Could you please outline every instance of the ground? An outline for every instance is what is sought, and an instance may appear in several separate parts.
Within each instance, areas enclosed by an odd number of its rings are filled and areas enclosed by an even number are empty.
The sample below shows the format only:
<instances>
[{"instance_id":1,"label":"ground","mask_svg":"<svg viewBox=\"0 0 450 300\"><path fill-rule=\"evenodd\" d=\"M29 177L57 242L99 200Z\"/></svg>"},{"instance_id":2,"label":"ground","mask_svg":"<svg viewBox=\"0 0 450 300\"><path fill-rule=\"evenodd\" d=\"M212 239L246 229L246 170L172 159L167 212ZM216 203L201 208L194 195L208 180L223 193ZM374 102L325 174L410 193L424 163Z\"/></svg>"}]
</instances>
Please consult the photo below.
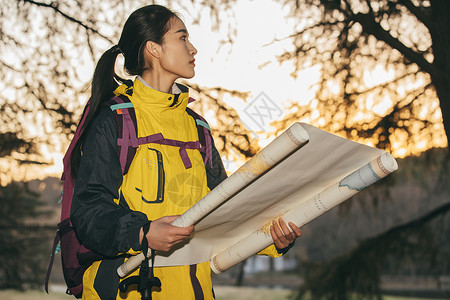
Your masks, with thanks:
<instances>
[{"instance_id":1,"label":"ground","mask_svg":"<svg viewBox=\"0 0 450 300\"><path fill-rule=\"evenodd\" d=\"M215 286L216 298L218 300L287 300L292 291L285 289L278 289L260 288L244 287L222 286ZM65 300L76 299L67 295L60 291L57 290L51 291L49 295L42 291L32 291L22 292L7 290L0 290L0 299L3 300ZM427 299L395 297L385 297L384 300L427 300Z\"/></svg>"}]
</instances>

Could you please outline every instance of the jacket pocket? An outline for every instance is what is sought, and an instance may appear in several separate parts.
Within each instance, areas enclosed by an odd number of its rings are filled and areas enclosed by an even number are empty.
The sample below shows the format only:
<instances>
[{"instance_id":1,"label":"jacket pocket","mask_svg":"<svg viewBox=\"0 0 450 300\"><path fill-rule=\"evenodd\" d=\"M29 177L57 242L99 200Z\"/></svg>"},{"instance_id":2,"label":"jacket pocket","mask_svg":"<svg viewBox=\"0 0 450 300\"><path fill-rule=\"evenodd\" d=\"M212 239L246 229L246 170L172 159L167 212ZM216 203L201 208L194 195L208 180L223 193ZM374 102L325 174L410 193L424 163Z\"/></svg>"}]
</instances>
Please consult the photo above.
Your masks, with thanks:
<instances>
[{"instance_id":1,"label":"jacket pocket","mask_svg":"<svg viewBox=\"0 0 450 300\"><path fill-rule=\"evenodd\" d=\"M155 149L149 147L145 157L143 161L143 165L141 177L142 178L141 185L135 187L135 190L141 193L141 200L146 203L161 203L164 201L165 183L165 174L164 169L163 158L161 152Z\"/></svg>"}]
</instances>

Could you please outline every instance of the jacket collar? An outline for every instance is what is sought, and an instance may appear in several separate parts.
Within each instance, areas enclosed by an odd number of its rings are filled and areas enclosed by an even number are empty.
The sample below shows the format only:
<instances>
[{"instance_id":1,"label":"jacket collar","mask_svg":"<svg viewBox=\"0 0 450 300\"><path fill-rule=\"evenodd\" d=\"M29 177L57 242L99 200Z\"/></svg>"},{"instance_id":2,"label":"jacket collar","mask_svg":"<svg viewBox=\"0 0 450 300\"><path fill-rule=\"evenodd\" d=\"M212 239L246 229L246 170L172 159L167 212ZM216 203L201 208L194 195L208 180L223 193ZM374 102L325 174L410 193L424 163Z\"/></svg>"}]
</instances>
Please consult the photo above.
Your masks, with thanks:
<instances>
[{"instance_id":1,"label":"jacket collar","mask_svg":"<svg viewBox=\"0 0 450 300\"><path fill-rule=\"evenodd\" d=\"M134 105L136 106L154 109L164 109L185 110L188 104L189 98L188 87L178 83L174 83L172 87L172 93L167 93L156 90L149 85L139 76L134 80L132 96L130 98ZM126 85L123 84L116 89L115 94L130 94Z\"/></svg>"}]
</instances>

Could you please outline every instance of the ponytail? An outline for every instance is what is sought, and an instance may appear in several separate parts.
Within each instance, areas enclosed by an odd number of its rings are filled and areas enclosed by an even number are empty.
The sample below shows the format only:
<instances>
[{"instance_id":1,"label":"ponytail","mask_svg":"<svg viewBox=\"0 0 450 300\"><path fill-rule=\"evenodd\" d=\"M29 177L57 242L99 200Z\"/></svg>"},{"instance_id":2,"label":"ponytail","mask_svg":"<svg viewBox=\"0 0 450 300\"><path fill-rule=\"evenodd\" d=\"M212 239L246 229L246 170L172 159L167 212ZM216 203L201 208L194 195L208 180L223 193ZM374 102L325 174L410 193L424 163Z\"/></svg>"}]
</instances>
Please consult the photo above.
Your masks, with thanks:
<instances>
[{"instance_id":1,"label":"ponytail","mask_svg":"<svg viewBox=\"0 0 450 300\"><path fill-rule=\"evenodd\" d=\"M92 81L92 85L90 103L90 110L86 120L86 125L90 125L90 122L97 113L98 109L104 101L109 99L116 88L117 88L118 84L117 80L123 81L115 74L114 69L116 59L118 55L122 52L117 44L108 50L103 54L99 60L95 69Z\"/></svg>"},{"instance_id":2,"label":"ponytail","mask_svg":"<svg viewBox=\"0 0 450 300\"><path fill-rule=\"evenodd\" d=\"M114 69L116 58L122 52L117 44L104 53L99 60L95 69L92 81L91 94L89 102L90 107L85 122L80 126L84 126L82 133L71 154L71 175L74 180L77 176L79 165L81 158L81 146L84 142L86 135L87 129L96 117L103 102L111 98L114 90L118 87L119 83L124 81L123 79L116 75Z\"/></svg>"}]
</instances>

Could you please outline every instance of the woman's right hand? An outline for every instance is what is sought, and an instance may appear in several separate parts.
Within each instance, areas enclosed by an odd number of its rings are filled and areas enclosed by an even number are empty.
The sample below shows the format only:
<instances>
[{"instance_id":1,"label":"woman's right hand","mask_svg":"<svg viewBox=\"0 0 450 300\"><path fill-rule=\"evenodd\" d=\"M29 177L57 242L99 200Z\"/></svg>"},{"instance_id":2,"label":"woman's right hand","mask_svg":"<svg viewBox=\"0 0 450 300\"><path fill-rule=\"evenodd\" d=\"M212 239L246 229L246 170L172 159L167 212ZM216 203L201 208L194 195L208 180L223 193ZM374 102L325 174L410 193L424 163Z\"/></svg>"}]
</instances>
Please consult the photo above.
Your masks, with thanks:
<instances>
[{"instance_id":1,"label":"woman's right hand","mask_svg":"<svg viewBox=\"0 0 450 300\"><path fill-rule=\"evenodd\" d=\"M148 232L146 236L148 243L149 248L154 250L166 252L172 249L176 245L182 242L188 238L194 229L194 225L187 227L177 227L170 224L179 216L175 215L173 216L166 216L155 220L150 223L150 227ZM141 228L141 236L143 236L143 231Z\"/></svg>"}]
</instances>

